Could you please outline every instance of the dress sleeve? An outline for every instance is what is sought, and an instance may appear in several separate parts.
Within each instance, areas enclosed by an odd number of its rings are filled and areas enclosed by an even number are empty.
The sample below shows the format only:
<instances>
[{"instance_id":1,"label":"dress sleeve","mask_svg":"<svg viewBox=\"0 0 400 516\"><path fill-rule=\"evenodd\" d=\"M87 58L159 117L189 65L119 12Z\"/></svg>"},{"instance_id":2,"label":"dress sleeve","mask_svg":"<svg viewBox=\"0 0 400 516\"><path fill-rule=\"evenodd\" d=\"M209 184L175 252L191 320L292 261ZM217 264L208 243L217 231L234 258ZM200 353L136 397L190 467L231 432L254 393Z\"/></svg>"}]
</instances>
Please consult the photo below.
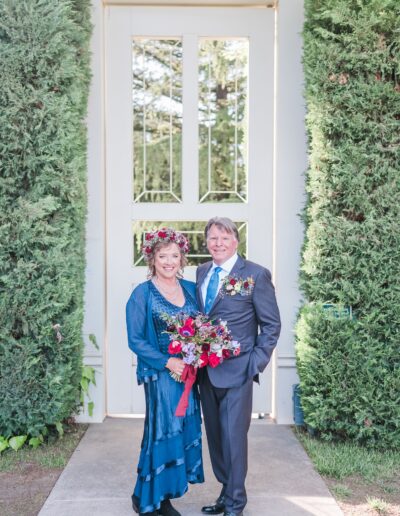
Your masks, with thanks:
<instances>
[{"instance_id":1,"label":"dress sleeve","mask_svg":"<svg viewBox=\"0 0 400 516\"><path fill-rule=\"evenodd\" d=\"M148 338L146 329L147 325L147 298L139 289L135 289L127 303L126 308L126 319L129 348L150 367L160 371L164 369L168 361L168 357L159 351L155 342L153 342Z\"/></svg>"}]
</instances>

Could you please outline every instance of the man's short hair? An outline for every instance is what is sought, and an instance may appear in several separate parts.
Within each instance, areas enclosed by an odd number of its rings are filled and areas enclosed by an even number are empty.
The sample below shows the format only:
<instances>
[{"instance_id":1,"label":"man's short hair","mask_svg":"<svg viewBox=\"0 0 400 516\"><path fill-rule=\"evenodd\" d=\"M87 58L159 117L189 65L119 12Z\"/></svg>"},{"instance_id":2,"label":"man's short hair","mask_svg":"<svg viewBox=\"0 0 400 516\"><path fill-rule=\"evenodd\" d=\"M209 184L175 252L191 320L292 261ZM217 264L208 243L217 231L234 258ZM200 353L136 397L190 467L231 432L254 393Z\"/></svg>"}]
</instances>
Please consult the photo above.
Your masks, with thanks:
<instances>
[{"instance_id":1,"label":"man's short hair","mask_svg":"<svg viewBox=\"0 0 400 516\"><path fill-rule=\"evenodd\" d=\"M211 227L214 225L220 230L224 230L228 233L233 234L238 242L240 241L239 234L236 224L230 219L226 217L212 217L208 222L206 226L204 231L206 240L208 237L208 233Z\"/></svg>"}]
</instances>

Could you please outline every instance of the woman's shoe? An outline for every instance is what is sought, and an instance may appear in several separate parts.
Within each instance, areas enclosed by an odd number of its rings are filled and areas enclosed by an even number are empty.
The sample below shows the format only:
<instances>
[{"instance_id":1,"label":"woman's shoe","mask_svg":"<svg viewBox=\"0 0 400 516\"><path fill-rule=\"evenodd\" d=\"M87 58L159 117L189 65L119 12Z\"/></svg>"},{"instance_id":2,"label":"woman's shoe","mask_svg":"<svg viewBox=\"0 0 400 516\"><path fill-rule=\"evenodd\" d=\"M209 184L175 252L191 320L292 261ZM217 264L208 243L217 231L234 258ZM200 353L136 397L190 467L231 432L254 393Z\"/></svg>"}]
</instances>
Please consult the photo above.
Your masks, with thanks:
<instances>
[{"instance_id":1,"label":"woman's shoe","mask_svg":"<svg viewBox=\"0 0 400 516\"><path fill-rule=\"evenodd\" d=\"M134 512L139 513L139 499L133 494L131 497L132 503L132 507L134 511Z\"/></svg>"},{"instance_id":2,"label":"woman's shoe","mask_svg":"<svg viewBox=\"0 0 400 516\"><path fill-rule=\"evenodd\" d=\"M158 514L164 516L181 516L181 515L172 505L169 499L168 499L161 502L161 506L158 510Z\"/></svg>"},{"instance_id":3,"label":"woman's shoe","mask_svg":"<svg viewBox=\"0 0 400 516\"><path fill-rule=\"evenodd\" d=\"M139 514L139 516L158 516L158 511L155 511L143 513L139 512L139 499L134 495L131 496L132 503L132 507L135 512Z\"/></svg>"}]
</instances>

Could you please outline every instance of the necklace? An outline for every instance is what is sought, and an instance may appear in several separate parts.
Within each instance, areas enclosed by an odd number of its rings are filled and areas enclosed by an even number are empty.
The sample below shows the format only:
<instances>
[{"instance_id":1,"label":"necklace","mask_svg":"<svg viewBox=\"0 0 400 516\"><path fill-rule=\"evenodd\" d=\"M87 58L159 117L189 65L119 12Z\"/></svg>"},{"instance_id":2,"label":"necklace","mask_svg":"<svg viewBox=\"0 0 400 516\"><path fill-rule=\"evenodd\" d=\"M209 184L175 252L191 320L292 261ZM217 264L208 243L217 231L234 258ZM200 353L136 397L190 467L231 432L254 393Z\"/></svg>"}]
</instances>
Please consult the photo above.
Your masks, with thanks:
<instances>
[{"instance_id":1,"label":"necklace","mask_svg":"<svg viewBox=\"0 0 400 516\"><path fill-rule=\"evenodd\" d=\"M159 280L156 275L155 277L154 275L154 281L157 287L167 298L171 300L175 300L178 296L180 294L181 288L180 284L177 279L176 281L176 285L172 290L168 290L162 287Z\"/></svg>"}]
</instances>

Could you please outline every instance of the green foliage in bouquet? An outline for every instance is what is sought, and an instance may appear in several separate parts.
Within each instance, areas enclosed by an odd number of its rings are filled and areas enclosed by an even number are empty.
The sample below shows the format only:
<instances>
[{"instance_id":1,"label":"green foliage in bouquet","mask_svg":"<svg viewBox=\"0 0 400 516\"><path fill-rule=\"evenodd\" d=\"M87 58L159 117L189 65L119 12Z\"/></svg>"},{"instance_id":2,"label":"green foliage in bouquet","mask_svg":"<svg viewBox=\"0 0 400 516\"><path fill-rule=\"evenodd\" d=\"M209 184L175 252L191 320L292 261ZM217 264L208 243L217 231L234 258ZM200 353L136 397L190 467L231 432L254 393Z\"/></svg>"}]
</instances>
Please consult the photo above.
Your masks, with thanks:
<instances>
[{"instance_id":1,"label":"green foliage in bouquet","mask_svg":"<svg viewBox=\"0 0 400 516\"><path fill-rule=\"evenodd\" d=\"M89 70L90 0L1 0L0 5L0 356L0 434L5 438L12 436L28 436L42 438L48 426L61 427L61 422L79 405L80 385L82 374L82 336L84 269L84 230L86 210L86 129L84 124L90 76Z\"/></svg>"},{"instance_id":2,"label":"green foliage in bouquet","mask_svg":"<svg viewBox=\"0 0 400 516\"><path fill-rule=\"evenodd\" d=\"M305 0L306 18L304 30L304 66L306 83L307 121L309 144L309 168L307 176L307 204L304 215L306 234L302 261L301 284L306 300L300 314L297 329L297 357L305 421L325 439L349 439L373 447L395 447L400 443L400 140L400 3L396 0Z\"/></svg>"}]
</instances>

